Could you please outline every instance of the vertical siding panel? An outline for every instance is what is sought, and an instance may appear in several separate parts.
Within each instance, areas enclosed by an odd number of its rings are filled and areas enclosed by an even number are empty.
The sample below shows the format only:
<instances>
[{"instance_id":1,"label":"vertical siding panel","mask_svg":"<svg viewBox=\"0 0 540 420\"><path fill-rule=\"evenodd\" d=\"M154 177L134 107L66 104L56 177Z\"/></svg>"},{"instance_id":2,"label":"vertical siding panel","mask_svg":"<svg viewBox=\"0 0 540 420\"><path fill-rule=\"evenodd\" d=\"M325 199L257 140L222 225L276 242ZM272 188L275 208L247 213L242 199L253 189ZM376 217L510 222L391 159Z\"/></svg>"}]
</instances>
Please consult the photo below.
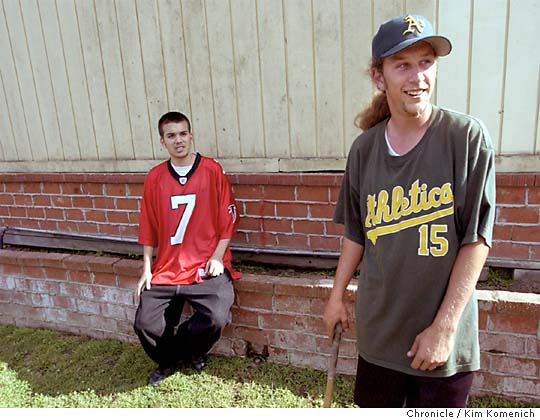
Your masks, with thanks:
<instances>
[{"instance_id":1,"label":"vertical siding panel","mask_svg":"<svg viewBox=\"0 0 540 420\"><path fill-rule=\"evenodd\" d=\"M451 54L439 60L437 99L437 103L446 108L452 109L461 112L468 113L469 61L470 37L470 21L471 13L469 0L440 0L439 19L439 32L447 37L451 40L453 47Z\"/></svg>"},{"instance_id":2,"label":"vertical siding panel","mask_svg":"<svg viewBox=\"0 0 540 420\"><path fill-rule=\"evenodd\" d=\"M340 157L344 155L343 142L343 109L341 35L340 0L328 0L324 2L314 1L314 41L316 85L317 127L318 153L319 157Z\"/></svg>"},{"instance_id":3,"label":"vertical siding panel","mask_svg":"<svg viewBox=\"0 0 540 420\"><path fill-rule=\"evenodd\" d=\"M3 137L2 141L4 148L5 158L9 160L32 159L31 151L28 142L29 137L19 90L19 86L16 71L12 57L5 17L2 6L0 4L0 50L5 51L0 62L0 80L2 83L2 91L4 95L5 108L5 117L9 119L12 130L13 137ZM15 142L14 133L17 133L17 142ZM2 102L0 106L4 106ZM2 109L0 112L4 113Z\"/></svg>"},{"instance_id":4,"label":"vertical siding panel","mask_svg":"<svg viewBox=\"0 0 540 420\"><path fill-rule=\"evenodd\" d=\"M9 114L9 110L6 98L5 90L2 76L0 70L0 133L2 133L0 137L0 159L7 161L16 161L18 158L15 143L15 138L12 127Z\"/></svg>"},{"instance_id":5,"label":"vertical siding panel","mask_svg":"<svg viewBox=\"0 0 540 420\"><path fill-rule=\"evenodd\" d=\"M122 62L116 16L115 4L109 0L95 0L95 6L98 19L98 35L100 40L101 52L103 63L105 80L110 108L111 119L113 123L112 128L116 154L116 159L134 159L134 153L126 94Z\"/></svg>"},{"instance_id":6,"label":"vertical siding panel","mask_svg":"<svg viewBox=\"0 0 540 420\"><path fill-rule=\"evenodd\" d=\"M158 12L155 0L137 0L136 5L142 54L142 60L146 90L146 96L150 121L152 127L157 127L157 123L160 117L169 110L164 69L163 53L160 36L160 27L158 19ZM164 150L160 148L155 150L156 157L160 158L164 158L168 156Z\"/></svg>"},{"instance_id":7,"label":"vertical siding panel","mask_svg":"<svg viewBox=\"0 0 540 420\"><path fill-rule=\"evenodd\" d=\"M423 16L430 21L437 31L436 12L437 0L405 0L404 14L417 14Z\"/></svg>"},{"instance_id":8,"label":"vertical siding panel","mask_svg":"<svg viewBox=\"0 0 540 420\"><path fill-rule=\"evenodd\" d=\"M127 100L131 129L133 137L132 139L135 159L157 159L159 147L159 136L157 128L157 119L150 121L147 100L138 23L136 6L133 1L117 1L116 6L117 21L119 26L120 45L124 70L124 76L127 93Z\"/></svg>"},{"instance_id":9,"label":"vertical siding panel","mask_svg":"<svg viewBox=\"0 0 540 420\"><path fill-rule=\"evenodd\" d=\"M265 145L264 136L260 70L258 52L258 41L256 15L256 3L251 0L232 0L231 7L232 29L237 86L239 121L242 150L243 156L256 157L265 157Z\"/></svg>"},{"instance_id":10,"label":"vertical siding panel","mask_svg":"<svg viewBox=\"0 0 540 420\"><path fill-rule=\"evenodd\" d=\"M474 116L480 118L486 125L493 141L496 150L498 150L501 119L502 91L504 72L504 59L506 16L507 0L476 0L474 4L474 18L472 52L471 74L470 113Z\"/></svg>"},{"instance_id":11,"label":"vertical siding panel","mask_svg":"<svg viewBox=\"0 0 540 420\"><path fill-rule=\"evenodd\" d=\"M538 33L538 27L540 20L540 3L536 0L510 1L510 15L508 39L507 66L505 87L504 111L501 153L533 153L536 131L535 125L538 96L539 82L538 78L540 65L540 45Z\"/></svg>"},{"instance_id":12,"label":"vertical siding panel","mask_svg":"<svg viewBox=\"0 0 540 420\"><path fill-rule=\"evenodd\" d=\"M232 42L231 21L229 2L222 0L206 0L206 9L211 67L214 103L214 113L217 142L217 157L237 158L241 156L237 107L237 95L235 81L234 58ZM211 123L210 119L207 123Z\"/></svg>"},{"instance_id":13,"label":"vertical siding panel","mask_svg":"<svg viewBox=\"0 0 540 420\"><path fill-rule=\"evenodd\" d=\"M214 111L212 85L209 59L207 31L205 17L204 6L201 0L186 0L181 3L186 47L186 57L188 69L189 93L190 94L194 139L197 149L204 154L211 156L217 156L215 125L214 120Z\"/></svg>"},{"instance_id":14,"label":"vertical siding panel","mask_svg":"<svg viewBox=\"0 0 540 420\"><path fill-rule=\"evenodd\" d=\"M42 119L45 141L47 145L48 157L49 160L64 160L64 155L62 141L54 98L48 62L45 47L40 16L37 1L21 1L23 19L29 51L31 66L38 103L39 111Z\"/></svg>"},{"instance_id":15,"label":"vertical siding panel","mask_svg":"<svg viewBox=\"0 0 540 420\"><path fill-rule=\"evenodd\" d=\"M86 71L86 76L89 89L89 93L96 137L96 142L99 160L116 159L111 119L104 74L94 7L94 1L75 2L82 42L83 55ZM87 146L81 144L84 149Z\"/></svg>"},{"instance_id":16,"label":"vertical siding panel","mask_svg":"<svg viewBox=\"0 0 540 420\"><path fill-rule=\"evenodd\" d=\"M58 120L60 133L62 140L64 158L67 160L80 160L81 156L77 132L73 110L71 94L69 88L69 84L64 57L64 53L58 20L55 0L41 0L38 5L42 21L46 53L49 67L55 106L58 114Z\"/></svg>"},{"instance_id":17,"label":"vertical siding panel","mask_svg":"<svg viewBox=\"0 0 540 420\"><path fill-rule=\"evenodd\" d=\"M266 157L290 157L288 121L286 72L285 55L285 41L283 21L283 12L281 0L258 0L259 45L264 113L265 128Z\"/></svg>"},{"instance_id":18,"label":"vertical siding panel","mask_svg":"<svg viewBox=\"0 0 540 420\"><path fill-rule=\"evenodd\" d=\"M388 0L382 1L372 0L373 4L374 33L375 34L381 24L385 21L404 14L404 2L401 0Z\"/></svg>"},{"instance_id":19,"label":"vertical siding panel","mask_svg":"<svg viewBox=\"0 0 540 420\"><path fill-rule=\"evenodd\" d=\"M311 4L309 0L288 1L284 0L285 20L285 29L287 44L287 69L289 100L290 133L291 145L291 157L316 156L315 91L313 60L312 15Z\"/></svg>"},{"instance_id":20,"label":"vertical siding panel","mask_svg":"<svg viewBox=\"0 0 540 420\"><path fill-rule=\"evenodd\" d=\"M8 80L18 80L20 92L21 107L15 108L15 112L20 112L25 117L20 123L23 127L18 127L21 133L28 133L28 137L25 141L17 142L18 154L21 159L26 159L28 158L39 161L47 160L48 156L47 147L45 140L42 122L35 90L29 54L26 43L26 36L19 6L19 2L13 1L3 3L7 27L6 39L11 41L11 50L13 54L15 73L11 79L8 75ZM8 88L13 95L18 94L8 86ZM19 100L17 98L13 103Z\"/></svg>"},{"instance_id":21,"label":"vertical siding panel","mask_svg":"<svg viewBox=\"0 0 540 420\"><path fill-rule=\"evenodd\" d=\"M191 113L189 102L189 98L183 29L182 24L182 16L180 2L177 0L158 0L163 56L166 79L167 87L166 85L169 109L179 111L190 115Z\"/></svg>"},{"instance_id":22,"label":"vertical siding panel","mask_svg":"<svg viewBox=\"0 0 540 420\"><path fill-rule=\"evenodd\" d=\"M370 103L374 90L372 82L366 72L368 68L371 55L371 41L374 29L371 20L371 0L343 0L343 57L344 67L343 71L344 99L344 117L345 157L355 138L359 135L360 131L354 124L355 116Z\"/></svg>"},{"instance_id":23,"label":"vertical siding panel","mask_svg":"<svg viewBox=\"0 0 540 420\"><path fill-rule=\"evenodd\" d=\"M78 24L78 18L73 0L57 0L56 5L63 51L72 103L76 130L78 134L78 142L82 160L96 160L98 155L94 125L90 101L89 88L86 77L86 72L82 50L82 44Z\"/></svg>"}]
</instances>

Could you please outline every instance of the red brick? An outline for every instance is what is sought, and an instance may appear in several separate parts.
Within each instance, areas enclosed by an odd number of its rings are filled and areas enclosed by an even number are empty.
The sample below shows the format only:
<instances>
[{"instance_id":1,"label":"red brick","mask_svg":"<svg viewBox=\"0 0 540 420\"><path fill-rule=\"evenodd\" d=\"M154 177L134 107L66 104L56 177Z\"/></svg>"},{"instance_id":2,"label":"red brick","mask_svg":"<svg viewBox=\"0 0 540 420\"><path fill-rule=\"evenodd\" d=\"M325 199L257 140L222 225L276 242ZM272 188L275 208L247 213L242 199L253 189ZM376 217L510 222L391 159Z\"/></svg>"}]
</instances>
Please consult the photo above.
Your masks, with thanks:
<instances>
[{"instance_id":1,"label":"red brick","mask_svg":"<svg viewBox=\"0 0 540 420\"><path fill-rule=\"evenodd\" d=\"M42 279L44 276L44 272L43 268L39 267L29 266L27 266L23 267L23 274L29 278Z\"/></svg>"},{"instance_id":2,"label":"red brick","mask_svg":"<svg viewBox=\"0 0 540 420\"><path fill-rule=\"evenodd\" d=\"M25 207L9 207L9 215L12 217L17 217L26 218L27 216L27 208Z\"/></svg>"},{"instance_id":3,"label":"red brick","mask_svg":"<svg viewBox=\"0 0 540 420\"><path fill-rule=\"evenodd\" d=\"M106 212L101 210L86 210L85 213L85 220L89 222L100 222L102 223L107 222Z\"/></svg>"},{"instance_id":4,"label":"red brick","mask_svg":"<svg viewBox=\"0 0 540 420\"><path fill-rule=\"evenodd\" d=\"M68 274L65 269L61 268L45 267L44 269L45 273L45 277L50 280L67 280L68 276Z\"/></svg>"},{"instance_id":5,"label":"red brick","mask_svg":"<svg viewBox=\"0 0 540 420\"><path fill-rule=\"evenodd\" d=\"M540 204L540 187L529 187L528 192L528 204L531 204L536 205Z\"/></svg>"},{"instance_id":6,"label":"red brick","mask_svg":"<svg viewBox=\"0 0 540 420\"><path fill-rule=\"evenodd\" d=\"M536 335L538 332L538 318L532 318L527 315L515 315L506 313L500 314L490 314L488 320L488 331L506 332L510 333Z\"/></svg>"},{"instance_id":7,"label":"red brick","mask_svg":"<svg viewBox=\"0 0 540 420\"><path fill-rule=\"evenodd\" d=\"M93 278L92 274L88 271L78 270L70 270L69 273L69 277L70 281L80 283L91 283L93 282Z\"/></svg>"},{"instance_id":8,"label":"red brick","mask_svg":"<svg viewBox=\"0 0 540 420\"><path fill-rule=\"evenodd\" d=\"M302 186L297 186L297 200L302 201L314 202L318 202L329 203L329 191L328 187Z\"/></svg>"},{"instance_id":9,"label":"red brick","mask_svg":"<svg viewBox=\"0 0 540 420\"><path fill-rule=\"evenodd\" d=\"M109 224L110 223L101 224L87 223L83 225L85 227L81 226L81 232L84 228L85 231L95 233L100 233L113 236L120 236L120 229L119 225Z\"/></svg>"},{"instance_id":10,"label":"red brick","mask_svg":"<svg viewBox=\"0 0 540 420\"><path fill-rule=\"evenodd\" d=\"M309 217L312 219L322 219L320 218L328 219L332 219L335 210L335 206L330 204L325 205L309 204Z\"/></svg>"},{"instance_id":11,"label":"red brick","mask_svg":"<svg viewBox=\"0 0 540 420\"><path fill-rule=\"evenodd\" d=\"M234 286L237 291L257 292L263 294L273 294L274 286L273 277L250 274L245 274L241 280L234 282Z\"/></svg>"},{"instance_id":12,"label":"red brick","mask_svg":"<svg viewBox=\"0 0 540 420\"><path fill-rule=\"evenodd\" d=\"M142 197L143 191L143 184L128 184L128 191L125 196L134 197Z\"/></svg>"},{"instance_id":13,"label":"red brick","mask_svg":"<svg viewBox=\"0 0 540 420\"><path fill-rule=\"evenodd\" d=\"M529 207L501 207L498 212L497 221L499 223L524 223L537 224L539 221L539 208Z\"/></svg>"},{"instance_id":14,"label":"red brick","mask_svg":"<svg viewBox=\"0 0 540 420\"><path fill-rule=\"evenodd\" d=\"M276 215L275 208L275 204L267 201L262 200L257 202L245 202L244 205L246 215L265 216L270 216L274 217Z\"/></svg>"},{"instance_id":15,"label":"red brick","mask_svg":"<svg viewBox=\"0 0 540 420\"><path fill-rule=\"evenodd\" d=\"M14 203L14 197L13 195L5 194L0 194L0 205L13 205Z\"/></svg>"},{"instance_id":16,"label":"red brick","mask_svg":"<svg viewBox=\"0 0 540 420\"><path fill-rule=\"evenodd\" d=\"M276 235L268 233L250 232L251 233L246 233L247 239L248 244L264 246L264 247L273 246L277 246L277 239Z\"/></svg>"},{"instance_id":17,"label":"red brick","mask_svg":"<svg viewBox=\"0 0 540 420\"><path fill-rule=\"evenodd\" d=\"M277 311L282 312L297 313L302 314L306 314L310 313L311 303L311 298L304 298L297 296L293 297L287 296L278 296L280 295L274 297L274 306Z\"/></svg>"},{"instance_id":18,"label":"red brick","mask_svg":"<svg viewBox=\"0 0 540 420\"><path fill-rule=\"evenodd\" d=\"M316 341L315 336L298 333L286 331L275 331L274 334L274 345L277 347L299 351L316 352Z\"/></svg>"},{"instance_id":19,"label":"red brick","mask_svg":"<svg viewBox=\"0 0 540 420\"><path fill-rule=\"evenodd\" d=\"M264 294L253 292L239 291L236 293L238 305L243 308L254 308L271 310L273 305L273 299L272 295Z\"/></svg>"},{"instance_id":20,"label":"red brick","mask_svg":"<svg viewBox=\"0 0 540 420\"><path fill-rule=\"evenodd\" d=\"M97 184L91 183L83 183L81 186L84 194L92 196L102 196L103 194L103 185L100 183L95 183Z\"/></svg>"},{"instance_id":21,"label":"red brick","mask_svg":"<svg viewBox=\"0 0 540 420\"><path fill-rule=\"evenodd\" d=\"M311 174L306 173L302 174L301 185L316 186L338 186L342 184L343 175L339 174Z\"/></svg>"},{"instance_id":22,"label":"red brick","mask_svg":"<svg viewBox=\"0 0 540 420\"><path fill-rule=\"evenodd\" d=\"M266 232L276 232L287 233L291 232L292 228L292 221L287 219L275 219L263 218L260 219L261 227L261 231Z\"/></svg>"},{"instance_id":23,"label":"red brick","mask_svg":"<svg viewBox=\"0 0 540 420\"><path fill-rule=\"evenodd\" d=\"M341 247L341 237L328 237L314 236L310 236L310 249L317 250L322 250L339 251Z\"/></svg>"},{"instance_id":24,"label":"red brick","mask_svg":"<svg viewBox=\"0 0 540 420\"><path fill-rule=\"evenodd\" d=\"M129 217L129 221L130 223L138 226L139 225L140 213L137 211L130 211L132 212L128 212ZM239 219L242 220L242 218Z\"/></svg>"},{"instance_id":25,"label":"red brick","mask_svg":"<svg viewBox=\"0 0 540 420\"><path fill-rule=\"evenodd\" d=\"M19 183L7 183L6 182L4 191L10 193L22 193L23 191L23 184Z\"/></svg>"},{"instance_id":26,"label":"red brick","mask_svg":"<svg viewBox=\"0 0 540 420\"><path fill-rule=\"evenodd\" d=\"M294 220L293 225L293 231L296 233L312 234L316 235L320 235L324 234L324 224L318 221L298 220Z\"/></svg>"},{"instance_id":27,"label":"red brick","mask_svg":"<svg viewBox=\"0 0 540 420\"><path fill-rule=\"evenodd\" d=\"M43 208L37 207L32 207L27 209L27 214L29 218L36 218L41 219L45 218L45 212Z\"/></svg>"},{"instance_id":28,"label":"red brick","mask_svg":"<svg viewBox=\"0 0 540 420\"><path fill-rule=\"evenodd\" d=\"M531 186L535 184L535 174L505 173L500 173L496 175L496 183L498 187L505 186L522 187L527 186Z\"/></svg>"},{"instance_id":29,"label":"red brick","mask_svg":"<svg viewBox=\"0 0 540 420\"><path fill-rule=\"evenodd\" d=\"M28 182L23 185L23 191L28 194L36 194L41 193L42 188L41 187L41 183L39 182Z\"/></svg>"},{"instance_id":30,"label":"red brick","mask_svg":"<svg viewBox=\"0 0 540 420\"><path fill-rule=\"evenodd\" d=\"M123 197L127 196L127 189L125 184L109 184L105 185L105 195L110 196Z\"/></svg>"},{"instance_id":31,"label":"red brick","mask_svg":"<svg viewBox=\"0 0 540 420\"><path fill-rule=\"evenodd\" d=\"M129 223L129 213L125 212L113 211L107 211L106 214L106 218L109 223Z\"/></svg>"},{"instance_id":32,"label":"red brick","mask_svg":"<svg viewBox=\"0 0 540 420\"><path fill-rule=\"evenodd\" d=\"M496 373L500 373L523 377L537 377L540 373L540 360L533 360L529 359L512 357L508 355L500 356L502 355L491 355L491 360L490 371Z\"/></svg>"},{"instance_id":33,"label":"red brick","mask_svg":"<svg viewBox=\"0 0 540 420\"><path fill-rule=\"evenodd\" d=\"M288 217L303 218L307 218L308 214L308 208L306 204L292 203L276 203L276 215L279 217Z\"/></svg>"},{"instance_id":34,"label":"red brick","mask_svg":"<svg viewBox=\"0 0 540 420\"><path fill-rule=\"evenodd\" d=\"M52 208L46 208L45 211L45 218L49 220L65 220L65 217L64 212L62 209Z\"/></svg>"},{"instance_id":35,"label":"red brick","mask_svg":"<svg viewBox=\"0 0 540 420\"><path fill-rule=\"evenodd\" d=\"M523 187L510 187L502 186L497 188L496 192L497 196L497 204L510 204L519 205L517 204L524 205L525 203L525 193L526 189Z\"/></svg>"},{"instance_id":36,"label":"red brick","mask_svg":"<svg viewBox=\"0 0 540 420\"><path fill-rule=\"evenodd\" d=\"M139 201L141 200L129 198L117 198L115 199L116 205L115 209L130 210L138 210L139 208Z\"/></svg>"},{"instance_id":37,"label":"red brick","mask_svg":"<svg viewBox=\"0 0 540 420\"><path fill-rule=\"evenodd\" d=\"M279 246L282 247L298 249L308 249L308 236L301 234L277 234L276 237Z\"/></svg>"},{"instance_id":38,"label":"red brick","mask_svg":"<svg viewBox=\"0 0 540 420\"><path fill-rule=\"evenodd\" d=\"M13 196L15 204L15 205L20 206L32 206L33 204L32 196L30 195L18 195L18 194Z\"/></svg>"},{"instance_id":39,"label":"red brick","mask_svg":"<svg viewBox=\"0 0 540 420\"><path fill-rule=\"evenodd\" d=\"M93 198L93 207L97 209L116 209L115 199L114 198L104 197L95 197L97 198Z\"/></svg>"},{"instance_id":40,"label":"red brick","mask_svg":"<svg viewBox=\"0 0 540 420\"><path fill-rule=\"evenodd\" d=\"M252 311L236 307L232 307L232 318L234 325L246 326L259 327L259 311Z\"/></svg>"},{"instance_id":41,"label":"red brick","mask_svg":"<svg viewBox=\"0 0 540 420\"><path fill-rule=\"evenodd\" d=\"M540 358L540 339L539 339L535 337L528 337L527 339L526 348L526 352L527 354L536 358Z\"/></svg>"},{"instance_id":42,"label":"red brick","mask_svg":"<svg viewBox=\"0 0 540 420\"><path fill-rule=\"evenodd\" d=\"M325 229L326 235L337 236L343 236L344 234L344 226L340 224L335 223L331 221L326 221L324 222L325 226Z\"/></svg>"},{"instance_id":43,"label":"red brick","mask_svg":"<svg viewBox=\"0 0 540 420\"><path fill-rule=\"evenodd\" d=\"M233 193L236 199L260 199L263 195L262 190L262 186L254 185L235 185L231 188L233 188Z\"/></svg>"},{"instance_id":44,"label":"red brick","mask_svg":"<svg viewBox=\"0 0 540 420\"><path fill-rule=\"evenodd\" d=\"M526 395L535 397L536 399L540 394L540 379L529 379L513 377L507 377L504 381L504 391L509 393Z\"/></svg>"},{"instance_id":45,"label":"red brick","mask_svg":"<svg viewBox=\"0 0 540 420\"><path fill-rule=\"evenodd\" d=\"M61 193L61 189L59 184L51 183L45 183L44 181L42 188L42 192L45 194L59 194Z\"/></svg>"},{"instance_id":46,"label":"red brick","mask_svg":"<svg viewBox=\"0 0 540 420\"><path fill-rule=\"evenodd\" d=\"M23 275L23 269L22 267L18 265L8 264L3 264L3 274L13 276L18 276Z\"/></svg>"},{"instance_id":47,"label":"red brick","mask_svg":"<svg viewBox=\"0 0 540 420\"><path fill-rule=\"evenodd\" d=\"M51 197L49 196L34 196L33 199L33 204L34 206L43 207L47 207L51 206Z\"/></svg>"},{"instance_id":48,"label":"red brick","mask_svg":"<svg viewBox=\"0 0 540 420\"><path fill-rule=\"evenodd\" d=\"M274 186L276 185L263 186L263 193L262 197L267 200L274 201L295 201L295 186L282 185Z\"/></svg>"},{"instance_id":49,"label":"red brick","mask_svg":"<svg viewBox=\"0 0 540 420\"><path fill-rule=\"evenodd\" d=\"M265 220L264 219L252 217L241 217L239 220L238 230L259 231L261 231L261 220Z\"/></svg>"},{"instance_id":50,"label":"red brick","mask_svg":"<svg viewBox=\"0 0 540 420\"><path fill-rule=\"evenodd\" d=\"M78 209L66 209L65 211L64 209L65 216L67 220L76 221L80 221L84 220L84 214L82 210Z\"/></svg>"},{"instance_id":51,"label":"red brick","mask_svg":"<svg viewBox=\"0 0 540 420\"><path fill-rule=\"evenodd\" d=\"M120 274L126 276L133 276L140 277L142 272L143 264L143 260L120 259L113 263L113 273Z\"/></svg>"},{"instance_id":52,"label":"red brick","mask_svg":"<svg viewBox=\"0 0 540 420\"><path fill-rule=\"evenodd\" d=\"M57 207L65 208L68 207L68 208L72 207L72 205L71 198L66 196L52 196L51 199L52 206Z\"/></svg>"},{"instance_id":53,"label":"red brick","mask_svg":"<svg viewBox=\"0 0 540 420\"><path fill-rule=\"evenodd\" d=\"M121 225L119 226L120 236L121 236L125 238L127 237L132 238L137 238L138 236L138 230L139 232L138 226L132 225ZM108 226L106 225L101 225L100 228L100 232L102 231L101 227L104 226Z\"/></svg>"},{"instance_id":54,"label":"red brick","mask_svg":"<svg viewBox=\"0 0 540 420\"><path fill-rule=\"evenodd\" d=\"M540 246L532 245L529 246L530 252L530 258L533 260L540 260Z\"/></svg>"},{"instance_id":55,"label":"red brick","mask_svg":"<svg viewBox=\"0 0 540 420\"><path fill-rule=\"evenodd\" d=\"M111 273L105 273L95 272L94 275L94 284L106 285L109 286L117 286L116 275L117 274Z\"/></svg>"},{"instance_id":56,"label":"red brick","mask_svg":"<svg viewBox=\"0 0 540 420\"><path fill-rule=\"evenodd\" d=\"M330 202L333 203L337 203L339 196L341 187L330 187L329 192L330 190Z\"/></svg>"},{"instance_id":57,"label":"red brick","mask_svg":"<svg viewBox=\"0 0 540 420\"><path fill-rule=\"evenodd\" d=\"M133 276L123 275L119 274L117 277L118 285L118 287L125 289L131 289L135 290L137 286L140 276Z\"/></svg>"},{"instance_id":58,"label":"red brick","mask_svg":"<svg viewBox=\"0 0 540 420\"><path fill-rule=\"evenodd\" d=\"M500 258L510 259L517 260L528 260L529 256L529 248L527 245L515 244L508 242L494 242L490 252L490 257L495 258L495 257Z\"/></svg>"},{"instance_id":59,"label":"red brick","mask_svg":"<svg viewBox=\"0 0 540 420\"><path fill-rule=\"evenodd\" d=\"M56 221L42 220L44 221L39 221L39 228L43 230L56 231L58 231L58 225Z\"/></svg>"},{"instance_id":60,"label":"red brick","mask_svg":"<svg viewBox=\"0 0 540 420\"><path fill-rule=\"evenodd\" d=\"M513 226L509 225L495 225L493 228L493 239L496 241L510 241L512 237L512 232Z\"/></svg>"},{"instance_id":61,"label":"red brick","mask_svg":"<svg viewBox=\"0 0 540 420\"><path fill-rule=\"evenodd\" d=\"M259 315L260 321L260 327L265 330L294 330L297 320L298 316L296 315L281 314L275 313L262 313Z\"/></svg>"},{"instance_id":62,"label":"red brick","mask_svg":"<svg viewBox=\"0 0 540 420\"><path fill-rule=\"evenodd\" d=\"M483 311L479 311L478 318L478 324L479 330L485 330L487 329L488 315L487 313Z\"/></svg>"},{"instance_id":63,"label":"red brick","mask_svg":"<svg viewBox=\"0 0 540 420\"><path fill-rule=\"evenodd\" d=\"M65 183L61 184L61 193L65 195L79 195L83 193L82 187L80 183Z\"/></svg>"},{"instance_id":64,"label":"red brick","mask_svg":"<svg viewBox=\"0 0 540 420\"><path fill-rule=\"evenodd\" d=\"M72 199L73 207L75 208L82 209L93 208L93 202L92 198L88 197L73 197Z\"/></svg>"}]
</instances>

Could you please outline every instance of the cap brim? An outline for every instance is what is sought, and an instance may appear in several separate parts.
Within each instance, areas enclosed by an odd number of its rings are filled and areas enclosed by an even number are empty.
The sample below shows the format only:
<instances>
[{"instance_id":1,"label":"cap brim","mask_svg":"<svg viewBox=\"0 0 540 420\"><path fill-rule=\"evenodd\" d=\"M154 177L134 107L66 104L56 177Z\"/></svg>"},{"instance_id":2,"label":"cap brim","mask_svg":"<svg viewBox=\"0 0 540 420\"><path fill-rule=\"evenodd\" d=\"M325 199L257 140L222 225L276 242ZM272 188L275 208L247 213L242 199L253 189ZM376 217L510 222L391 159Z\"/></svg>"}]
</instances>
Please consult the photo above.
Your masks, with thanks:
<instances>
[{"instance_id":1,"label":"cap brim","mask_svg":"<svg viewBox=\"0 0 540 420\"><path fill-rule=\"evenodd\" d=\"M429 43L433 48L437 56L444 56L449 55L452 49L452 45L450 41L446 38L442 36L437 35L423 38L419 38L407 39L397 45L380 56L380 58L388 57L401 51L419 42L425 41Z\"/></svg>"}]
</instances>

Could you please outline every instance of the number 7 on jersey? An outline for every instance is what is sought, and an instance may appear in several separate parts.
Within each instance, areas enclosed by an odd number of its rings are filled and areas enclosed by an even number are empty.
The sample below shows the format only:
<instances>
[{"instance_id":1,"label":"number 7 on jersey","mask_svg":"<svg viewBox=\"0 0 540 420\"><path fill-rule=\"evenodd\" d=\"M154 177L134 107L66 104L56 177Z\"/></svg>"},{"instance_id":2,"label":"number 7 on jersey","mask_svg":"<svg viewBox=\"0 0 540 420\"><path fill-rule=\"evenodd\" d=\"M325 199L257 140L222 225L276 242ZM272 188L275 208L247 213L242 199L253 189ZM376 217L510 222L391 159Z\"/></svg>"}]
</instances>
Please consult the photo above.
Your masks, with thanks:
<instances>
[{"instance_id":1,"label":"number 7 on jersey","mask_svg":"<svg viewBox=\"0 0 540 420\"><path fill-rule=\"evenodd\" d=\"M196 194L189 194L183 195L171 196L171 208L174 210L178 209L180 205L184 204L185 206L184 210L181 217L180 221L177 227L175 235L170 237L170 244L172 245L181 244L183 241L185 232L191 216L193 212L195 206L196 198Z\"/></svg>"}]
</instances>

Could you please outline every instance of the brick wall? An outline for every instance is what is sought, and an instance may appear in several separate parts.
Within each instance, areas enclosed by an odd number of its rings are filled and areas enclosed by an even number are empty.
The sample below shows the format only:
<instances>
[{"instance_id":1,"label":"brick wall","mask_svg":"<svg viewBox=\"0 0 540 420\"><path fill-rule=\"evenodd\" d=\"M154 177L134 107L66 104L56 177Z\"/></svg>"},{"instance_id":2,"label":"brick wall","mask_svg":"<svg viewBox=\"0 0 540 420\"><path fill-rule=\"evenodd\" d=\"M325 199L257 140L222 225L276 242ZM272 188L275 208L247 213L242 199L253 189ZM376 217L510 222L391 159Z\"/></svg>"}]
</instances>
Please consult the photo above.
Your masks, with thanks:
<instances>
[{"instance_id":1,"label":"brick wall","mask_svg":"<svg viewBox=\"0 0 540 420\"><path fill-rule=\"evenodd\" d=\"M0 179L0 227L19 227L61 232L112 236L122 238L136 238L144 174L1 174ZM281 174L230 174L229 178L233 187L241 216L239 229L233 240L233 245L244 247L339 252L343 229L331 221L342 178L341 174ZM540 173L534 174L497 174L497 209L494 244L490 257L526 261L540 261Z\"/></svg>"},{"instance_id":2,"label":"brick wall","mask_svg":"<svg viewBox=\"0 0 540 420\"><path fill-rule=\"evenodd\" d=\"M0 250L0 323L39 328L51 328L99 338L110 338L133 342L137 341L132 329L135 310L133 292L139 276L142 262L127 259L66 254ZM245 275L235 283L236 293L232 324L226 328L223 337L214 349L215 353L241 356L252 353L268 355L269 361L326 370L329 350L322 321L322 314L333 280L321 280L282 278L260 275ZM540 403L540 295L484 291L479 291L479 316L482 369L475 377L474 394L493 395ZM355 373L356 357L353 327L342 338L338 368L339 373L351 375ZM346 296L350 313L354 314L354 297L355 285L350 285Z\"/></svg>"}]
</instances>

